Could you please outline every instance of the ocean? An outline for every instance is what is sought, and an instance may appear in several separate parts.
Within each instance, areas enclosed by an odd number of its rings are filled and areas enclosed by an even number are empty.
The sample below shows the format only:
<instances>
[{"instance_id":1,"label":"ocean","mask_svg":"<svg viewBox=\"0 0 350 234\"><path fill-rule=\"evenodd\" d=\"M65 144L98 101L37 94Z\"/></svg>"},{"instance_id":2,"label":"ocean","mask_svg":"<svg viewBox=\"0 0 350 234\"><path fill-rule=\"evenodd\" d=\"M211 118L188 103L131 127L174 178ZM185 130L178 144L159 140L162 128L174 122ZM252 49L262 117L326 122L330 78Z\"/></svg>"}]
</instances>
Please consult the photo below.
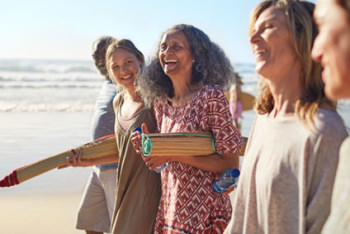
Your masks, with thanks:
<instances>
[{"instance_id":1,"label":"ocean","mask_svg":"<svg viewBox=\"0 0 350 234\"><path fill-rule=\"evenodd\" d=\"M53 155L71 148L85 143L90 140L90 132L89 125L96 98L103 81L102 77L96 72L92 61L60 60L1 59L0 60L0 179L16 168ZM60 170L53 170L24 182L19 185L6 188L0 188L0 194L40 192L73 191L82 191L91 169L87 168L69 168ZM256 95L256 91L258 78L254 71L255 64L239 63L234 65L235 68L243 78L243 91ZM255 116L255 111L245 111L243 115L242 135L248 136L250 128ZM340 101L338 109L345 121L349 129L350 126L350 101Z\"/></svg>"},{"instance_id":2,"label":"ocean","mask_svg":"<svg viewBox=\"0 0 350 234\"><path fill-rule=\"evenodd\" d=\"M94 99L97 95L102 78L95 71L92 61L36 60L7 60L1 59L0 64L0 112L75 112L90 111L93 109Z\"/></svg>"}]
</instances>

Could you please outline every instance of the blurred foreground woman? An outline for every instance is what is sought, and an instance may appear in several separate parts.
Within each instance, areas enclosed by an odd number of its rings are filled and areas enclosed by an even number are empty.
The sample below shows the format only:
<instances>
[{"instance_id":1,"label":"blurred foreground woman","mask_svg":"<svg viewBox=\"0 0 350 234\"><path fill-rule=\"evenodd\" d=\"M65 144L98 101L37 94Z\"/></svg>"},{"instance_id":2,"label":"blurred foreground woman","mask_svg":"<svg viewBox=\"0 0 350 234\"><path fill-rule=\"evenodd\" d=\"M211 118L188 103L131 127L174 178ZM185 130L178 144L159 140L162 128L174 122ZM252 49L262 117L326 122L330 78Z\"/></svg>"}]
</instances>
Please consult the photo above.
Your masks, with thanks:
<instances>
[{"instance_id":1,"label":"blurred foreground woman","mask_svg":"<svg viewBox=\"0 0 350 234\"><path fill-rule=\"evenodd\" d=\"M323 91L324 86L320 76L321 67L311 60L311 52L312 44L317 32L316 27L312 19L314 4L306 1L292 0L265 0L257 6L252 15L250 30L250 41L256 60L256 71L260 76L260 87L256 105L258 115L251 129L238 188L233 207L232 225L229 233L244 233L248 234L261 233L277 234L284 233L320 233L329 214L332 189L338 161L338 153L340 144L347 135L344 124L331 101L327 99Z\"/></svg>"}]
</instances>

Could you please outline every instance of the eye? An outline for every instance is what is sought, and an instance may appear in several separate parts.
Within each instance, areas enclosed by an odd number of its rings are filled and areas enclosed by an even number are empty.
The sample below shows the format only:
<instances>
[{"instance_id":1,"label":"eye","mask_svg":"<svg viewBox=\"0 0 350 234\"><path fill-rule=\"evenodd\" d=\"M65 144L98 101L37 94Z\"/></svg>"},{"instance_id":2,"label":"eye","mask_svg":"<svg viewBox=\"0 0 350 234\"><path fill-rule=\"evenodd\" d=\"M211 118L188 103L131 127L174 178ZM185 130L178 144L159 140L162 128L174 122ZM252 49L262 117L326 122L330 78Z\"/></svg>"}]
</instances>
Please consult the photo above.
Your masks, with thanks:
<instances>
[{"instance_id":1,"label":"eye","mask_svg":"<svg viewBox=\"0 0 350 234\"><path fill-rule=\"evenodd\" d=\"M263 30L270 29L274 28L276 25L277 24L273 21L269 21L265 22L262 26Z\"/></svg>"},{"instance_id":2,"label":"eye","mask_svg":"<svg viewBox=\"0 0 350 234\"><path fill-rule=\"evenodd\" d=\"M175 50L176 51L180 49L182 47L180 45L176 44L173 46L174 51Z\"/></svg>"},{"instance_id":3,"label":"eye","mask_svg":"<svg viewBox=\"0 0 350 234\"><path fill-rule=\"evenodd\" d=\"M116 72L117 71L119 71L119 66L115 65L116 66L112 66L112 70Z\"/></svg>"},{"instance_id":4,"label":"eye","mask_svg":"<svg viewBox=\"0 0 350 234\"><path fill-rule=\"evenodd\" d=\"M160 51L162 52L166 50L167 46L165 44L161 44L160 47Z\"/></svg>"}]
</instances>

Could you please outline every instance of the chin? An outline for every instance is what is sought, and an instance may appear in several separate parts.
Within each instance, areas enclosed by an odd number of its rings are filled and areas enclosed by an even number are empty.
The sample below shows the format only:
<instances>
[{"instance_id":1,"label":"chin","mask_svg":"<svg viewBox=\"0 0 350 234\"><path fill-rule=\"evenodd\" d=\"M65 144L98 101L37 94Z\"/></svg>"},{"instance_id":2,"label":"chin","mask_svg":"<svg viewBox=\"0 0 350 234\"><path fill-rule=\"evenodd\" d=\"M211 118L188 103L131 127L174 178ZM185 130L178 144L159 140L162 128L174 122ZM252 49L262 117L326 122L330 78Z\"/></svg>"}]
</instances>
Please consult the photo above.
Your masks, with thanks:
<instances>
[{"instance_id":1,"label":"chin","mask_svg":"<svg viewBox=\"0 0 350 234\"><path fill-rule=\"evenodd\" d=\"M256 64L255 69L256 73L260 74L264 70L266 66L266 62L264 61L259 60L255 62L257 63Z\"/></svg>"},{"instance_id":2,"label":"chin","mask_svg":"<svg viewBox=\"0 0 350 234\"><path fill-rule=\"evenodd\" d=\"M259 75L265 77L264 72L265 74L265 70L263 66L261 66L257 65L255 69L255 72Z\"/></svg>"},{"instance_id":3,"label":"chin","mask_svg":"<svg viewBox=\"0 0 350 234\"><path fill-rule=\"evenodd\" d=\"M327 97L331 100L335 101L336 100L340 98L336 96L335 93L330 90L326 89L325 88L325 93Z\"/></svg>"},{"instance_id":4,"label":"chin","mask_svg":"<svg viewBox=\"0 0 350 234\"><path fill-rule=\"evenodd\" d=\"M337 87L331 86L326 84L325 87L324 91L325 91L326 96L330 99L334 101L344 98L347 98L341 94L343 94L342 91L342 87Z\"/></svg>"}]
</instances>

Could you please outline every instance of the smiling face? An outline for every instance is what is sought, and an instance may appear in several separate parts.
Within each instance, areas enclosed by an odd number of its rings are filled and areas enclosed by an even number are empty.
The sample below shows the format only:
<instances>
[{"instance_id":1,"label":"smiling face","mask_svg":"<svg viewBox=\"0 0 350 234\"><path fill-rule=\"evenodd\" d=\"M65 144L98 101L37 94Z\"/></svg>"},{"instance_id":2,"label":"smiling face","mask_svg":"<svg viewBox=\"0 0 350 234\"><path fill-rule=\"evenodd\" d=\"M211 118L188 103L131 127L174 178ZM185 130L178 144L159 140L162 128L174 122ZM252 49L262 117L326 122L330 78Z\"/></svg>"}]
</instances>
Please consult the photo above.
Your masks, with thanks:
<instances>
[{"instance_id":1,"label":"smiling face","mask_svg":"<svg viewBox=\"0 0 350 234\"><path fill-rule=\"evenodd\" d=\"M99 42L101 43L96 43L93 45L93 49L92 58L93 56L95 66L100 73L101 75L105 76L109 75L108 74L105 61L105 57L107 46L105 42Z\"/></svg>"},{"instance_id":2,"label":"smiling face","mask_svg":"<svg viewBox=\"0 0 350 234\"><path fill-rule=\"evenodd\" d=\"M160 62L164 72L167 75L173 80L177 77L184 77L190 79L192 73L192 69L193 57L191 52L190 45L184 33L180 31L170 30L163 37L160 44L159 57Z\"/></svg>"},{"instance_id":3,"label":"smiling face","mask_svg":"<svg viewBox=\"0 0 350 234\"><path fill-rule=\"evenodd\" d=\"M109 70L113 80L124 88L128 90L134 90L135 88L134 82L135 82L139 74L142 65L135 55L128 50L123 48L117 48L112 54L109 59Z\"/></svg>"},{"instance_id":4,"label":"smiling face","mask_svg":"<svg viewBox=\"0 0 350 234\"><path fill-rule=\"evenodd\" d=\"M312 52L312 56L314 60L321 62L323 68L322 77L325 84L325 92L328 97L332 99L350 98L350 23L347 17L346 11L337 4L335 0L318 0L316 6L314 17L319 28L319 33L316 39Z\"/></svg>"},{"instance_id":5,"label":"smiling face","mask_svg":"<svg viewBox=\"0 0 350 234\"><path fill-rule=\"evenodd\" d=\"M292 42L292 39L286 16L282 11L274 7L269 7L261 13L254 24L251 36L250 37L250 41L256 61L256 72L264 77L268 79L273 79L273 77L278 77L283 76L287 69L299 63L299 61Z\"/></svg>"}]
</instances>

